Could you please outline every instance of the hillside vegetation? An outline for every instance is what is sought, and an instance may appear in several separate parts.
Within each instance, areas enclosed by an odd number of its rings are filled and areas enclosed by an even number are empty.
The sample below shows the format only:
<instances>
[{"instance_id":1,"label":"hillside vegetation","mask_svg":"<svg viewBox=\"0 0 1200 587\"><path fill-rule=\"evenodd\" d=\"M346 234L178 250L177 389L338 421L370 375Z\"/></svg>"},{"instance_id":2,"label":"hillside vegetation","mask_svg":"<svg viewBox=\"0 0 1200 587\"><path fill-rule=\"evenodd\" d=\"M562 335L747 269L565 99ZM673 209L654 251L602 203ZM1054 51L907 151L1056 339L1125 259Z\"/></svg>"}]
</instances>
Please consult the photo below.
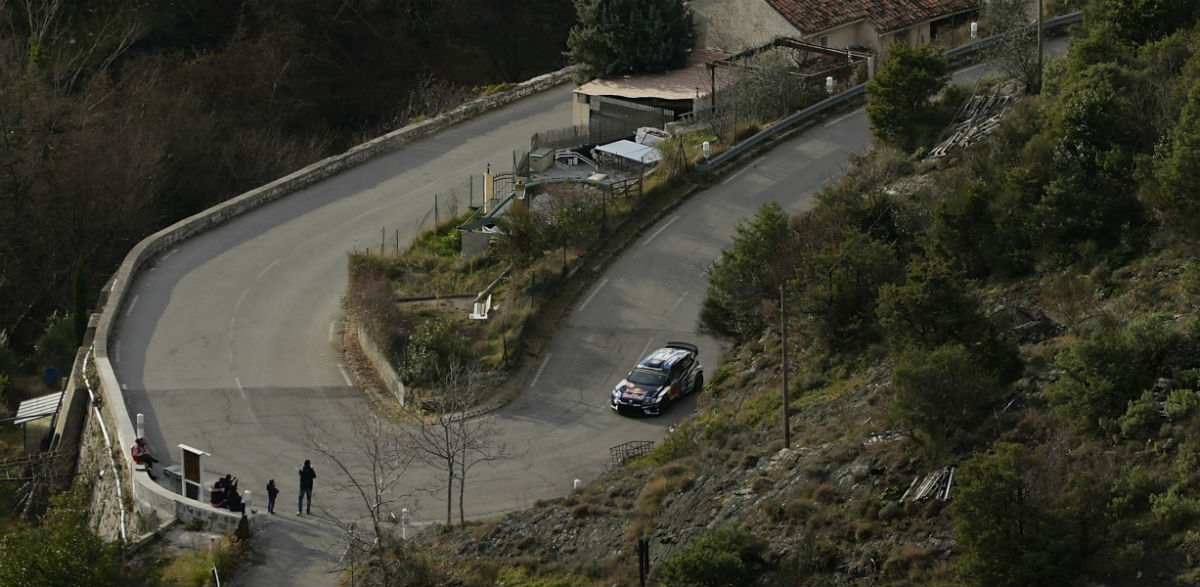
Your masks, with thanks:
<instances>
[{"instance_id":1,"label":"hillside vegetation","mask_svg":"<svg viewBox=\"0 0 1200 587\"><path fill-rule=\"evenodd\" d=\"M1196 263L1200 132L1200 36L1195 5L1181 0L1138 4L1093 0L1065 58L1048 64L1040 96L1026 96L986 142L932 164L895 147L930 147L899 128L854 161L843 179L822 191L815 209L793 218L772 204L740 223L735 242L709 269L710 286L700 326L736 343L700 398L699 410L648 455L606 475L582 491L497 520L425 533L418 548L447 579L473 584L633 584L639 581L637 543L649 540L651 584L1120 584L1139 580L1160 584L1193 584L1200 575L1200 362L1200 263ZM786 295L791 444L782 445L779 286ZM936 494L914 500L919 482L938 470L947 472Z\"/></svg>"}]
</instances>

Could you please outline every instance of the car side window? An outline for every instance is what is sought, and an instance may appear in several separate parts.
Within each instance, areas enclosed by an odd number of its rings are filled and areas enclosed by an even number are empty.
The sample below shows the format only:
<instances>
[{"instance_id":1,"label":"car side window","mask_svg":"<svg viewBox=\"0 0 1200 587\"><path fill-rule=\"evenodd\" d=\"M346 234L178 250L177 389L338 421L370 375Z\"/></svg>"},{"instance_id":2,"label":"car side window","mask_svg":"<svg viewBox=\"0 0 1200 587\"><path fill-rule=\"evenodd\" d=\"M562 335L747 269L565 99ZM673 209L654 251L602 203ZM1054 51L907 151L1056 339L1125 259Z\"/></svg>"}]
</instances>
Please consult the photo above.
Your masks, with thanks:
<instances>
[{"instance_id":1,"label":"car side window","mask_svg":"<svg viewBox=\"0 0 1200 587\"><path fill-rule=\"evenodd\" d=\"M692 361L691 357L689 357L682 359L675 364L671 370L671 379L677 379L686 374L691 365Z\"/></svg>"}]
</instances>

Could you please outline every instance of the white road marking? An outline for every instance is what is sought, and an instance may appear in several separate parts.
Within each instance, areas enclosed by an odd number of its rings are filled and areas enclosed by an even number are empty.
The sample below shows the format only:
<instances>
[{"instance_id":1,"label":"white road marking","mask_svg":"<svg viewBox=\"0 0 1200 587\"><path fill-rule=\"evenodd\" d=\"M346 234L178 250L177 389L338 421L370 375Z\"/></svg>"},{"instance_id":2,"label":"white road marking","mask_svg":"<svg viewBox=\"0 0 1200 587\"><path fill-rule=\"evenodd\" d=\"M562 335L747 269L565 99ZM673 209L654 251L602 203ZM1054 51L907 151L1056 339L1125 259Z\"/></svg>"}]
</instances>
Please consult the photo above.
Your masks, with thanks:
<instances>
[{"instance_id":1,"label":"white road marking","mask_svg":"<svg viewBox=\"0 0 1200 587\"><path fill-rule=\"evenodd\" d=\"M858 108L842 116L832 120L824 124L823 127L827 128L828 127L837 124L850 117L858 114L864 109Z\"/></svg>"},{"instance_id":2,"label":"white road marking","mask_svg":"<svg viewBox=\"0 0 1200 587\"><path fill-rule=\"evenodd\" d=\"M639 361L646 356L648 350L652 343L654 339L648 339L643 348L641 353L638 357Z\"/></svg>"},{"instance_id":3,"label":"white road marking","mask_svg":"<svg viewBox=\"0 0 1200 587\"><path fill-rule=\"evenodd\" d=\"M730 182L737 177L751 168L756 166L764 161L766 157L764 156L751 163L751 164L739 170L731 175L721 182L721 185L724 185Z\"/></svg>"},{"instance_id":4,"label":"white road marking","mask_svg":"<svg viewBox=\"0 0 1200 587\"><path fill-rule=\"evenodd\" d=\"M235 304L234 309L238 309L244 300L249 291L249 288L246 288L241 294Z\"/></svg>"},{"instance_id":5,"label":"white road marking","mask_svg":"<svg viewBox=\"0 0 1200 587\"><path fill-rule=\"evenodd\" d=\"M539 367L533 379L530 384L530 388L535 387L539 378L551 357L552 357L552 353L548 353L542 363Z\"/></svg>"},{"instance_id":6,"label":"white road marking","mask_svg":"<svg viewBox=\"0 0 1200 587\"><path fill-rule=\"evenodd\" d=\"M642 244L642 246L646 246L667 228L672 224L680 218L676 215L648 237Z\"/></svg>"},{"instance_id":7,"label":"white road marking","mask_svg":"<svg viewBox=\"0 0 1200 587\"><path fill-rule=\"evenodd\" d=\"M325 235L319 234L308 239L293 249L297 251L305 247Z\"/></svg>"},{"instance_id":8,"label":"white road marking","mask_svg":"<svg viewBox=\"0 0 1200 587\"><path fill-rule=\"evenodd\" d=\"M581 304L578 308L578 310L581 310L588 305L588 304L607 283L609 279L605 278Z\"/></svg>"},{"instance_id":9,"label":"white road marking","mask_svg":"<svg viewBox=\"0 0 1200 587\"><path fill-rule=\"evenodd\" d=\"M337 320L335 320L330 322L329 330L328 339L331 344L334 342L337 323Z\"/></svg>"},{"instance_id":10,"label":"white road marking","mask_svg":"<svg viewBox=\"0 0 1200 587\"><path fill-rule=\"evenodd\" d=\"M355 387L351 379L348 374L340 363L337 367L343 378L345 382L347 387L351 387L351 388Z\"/></svg>"},{"instance_id":11,"label":"white road marking","mask_svg":"<svg viewBox=\"0 0 1200 587\"><path fill-rule=\"evenodd\" d=\"M160 261L164 261L175 254L179 251L179 248L174 248L167 253L162 256L160 260Z\"/></svg>"},{"instance_id":12,"label":"white road marking","mask_svg":"<svg viewBox=\"0 0 1200 587\"><path fill-rule=\"evenodd\" d=\"M274 266L279 263L280 259L276 259L259 273L256 277L256 280L261 278Z\"/></svg>"},{"instance_id":13,"label":"white road marking","mask_svg":"<svg viewBox=\"0 0 1200 587\"><path fill-rule=\"evenodd\" d=\"M242 399L246 406L246 413L248 413L251 419L257 427L261 427L259 420L252 407L249 399L245 391L244 387L239 378L235 376L235 382Z\"/></svg>"},{"instance_id":14,"label":"white road marking","mask_svg":"<svg viewBox=\"0 0 1200 587\"><path fill-rule=\"evenodd\" d=\"M130 316L135 306L139 299L140 295L135 295L131 301L128 307L126 317Z\"/></svg>"},{"instance_id":15,"label":"white road marking","mask_svg":"<svg viewBox=\"0 0 1200 587\"><path fill-rule=\"evenodd\" d=\"M685 291L670 308L667 313L668 315L674 312L675 309L677 308L687 295L687 292Z\"/></svg>"},{"instance_id":16,"label":"white road marking","mask_svg":"<svg viewBox=\"0 0 1200 587\"><path fill-rule=\"evenodd\" d=\"M121 346L120 339L117 339L115 343L114 352L114 358L115 362L120 363L120 352Z\"/></svg>"}]
</instances>

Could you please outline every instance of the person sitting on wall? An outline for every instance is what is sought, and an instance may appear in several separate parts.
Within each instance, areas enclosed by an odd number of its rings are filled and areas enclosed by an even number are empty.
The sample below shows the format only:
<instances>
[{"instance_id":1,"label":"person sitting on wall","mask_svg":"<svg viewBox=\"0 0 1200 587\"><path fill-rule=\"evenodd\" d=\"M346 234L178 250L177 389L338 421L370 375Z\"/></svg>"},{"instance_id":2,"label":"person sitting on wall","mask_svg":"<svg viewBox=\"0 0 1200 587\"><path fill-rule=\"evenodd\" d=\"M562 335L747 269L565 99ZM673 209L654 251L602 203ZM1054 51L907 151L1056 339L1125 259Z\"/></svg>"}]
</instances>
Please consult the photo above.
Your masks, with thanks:
<instances>
[{"instance_id":1,"label":"person sitting on wall","mask_svg":"<svg viewBox=\"0 0 1200 587\"><path fill-rule=\"evenodd\" d=\"M151 479L155 481L156 477L153 472L153 465L160 461L151 455L146 445L146 439L143 437L138 437L131 448L131 456L135 463L145 466L147 472Z\"/></svg>"},{"instance_id":2,"label":"person sitting on wall","mask_svg":"<svg viewBox=\"0 0 1200 587\"><path fill-rule=\"evenodd\" d=\"M219 503L219 507L232 509L230 505L235 495L240 501L240 493L238 489L238 479L230 474L227 474L225 477L218 479L217 483L223 492L222 499Z\"/></svg>"},{"instance_id":3,"label":"person sitting on wall","mask_svg":"<svg viewBox=\"0 0 1200 587\"><path fill-rule=\"evenodd\" d=\"M210 498L210 504L214 507L222 507L222 505L225 501L226 497L226 491L224 487L224 478L218 478L211 489Z\"/></svg>"},{"instance_id":4,"label":"person sitting on wall","mask_svg":"<svg viewBox=\"0 0 1200 587\"><path fill-rule=\"evenodd\" d=\"M236 492L231 492L227 494L226 501L226 507L233 512L242 512L244 509L244 504L240 493Z\"/></svg>"}]
</instances>

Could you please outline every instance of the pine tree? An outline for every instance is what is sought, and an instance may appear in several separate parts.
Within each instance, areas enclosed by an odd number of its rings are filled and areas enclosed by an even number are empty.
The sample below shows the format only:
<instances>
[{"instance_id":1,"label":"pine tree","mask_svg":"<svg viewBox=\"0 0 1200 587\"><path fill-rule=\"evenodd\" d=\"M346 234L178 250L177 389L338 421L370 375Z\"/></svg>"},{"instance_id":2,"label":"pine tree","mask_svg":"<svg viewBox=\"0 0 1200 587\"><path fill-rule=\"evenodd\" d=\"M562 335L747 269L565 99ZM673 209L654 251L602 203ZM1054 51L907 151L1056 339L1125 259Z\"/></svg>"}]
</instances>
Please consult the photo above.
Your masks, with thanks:
<instances>
[{"instance_id":1,"label":"pine tree","mask_svg":"<svg viewBox=\"0 0 1200 587\"><path fill-rule=\"evenodd\" d=\"M578 21L569 33L567 57L570 63L581 66L580 81L611 75L666 71L683 65L692 47L695 35L691 10L680 0L575 0Z\"/></svg>"}]
</instances>

